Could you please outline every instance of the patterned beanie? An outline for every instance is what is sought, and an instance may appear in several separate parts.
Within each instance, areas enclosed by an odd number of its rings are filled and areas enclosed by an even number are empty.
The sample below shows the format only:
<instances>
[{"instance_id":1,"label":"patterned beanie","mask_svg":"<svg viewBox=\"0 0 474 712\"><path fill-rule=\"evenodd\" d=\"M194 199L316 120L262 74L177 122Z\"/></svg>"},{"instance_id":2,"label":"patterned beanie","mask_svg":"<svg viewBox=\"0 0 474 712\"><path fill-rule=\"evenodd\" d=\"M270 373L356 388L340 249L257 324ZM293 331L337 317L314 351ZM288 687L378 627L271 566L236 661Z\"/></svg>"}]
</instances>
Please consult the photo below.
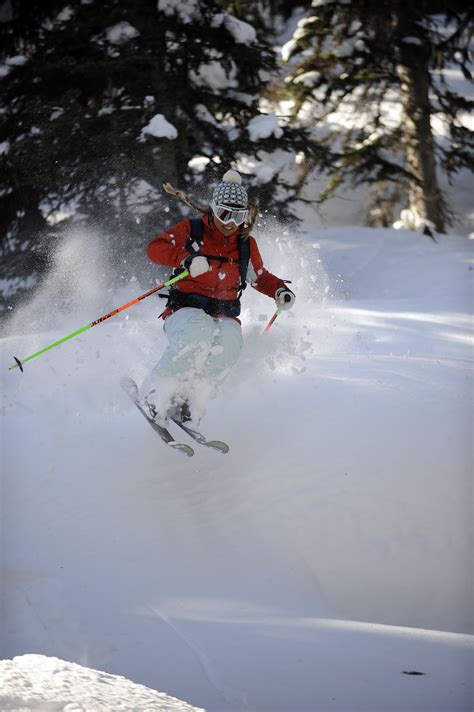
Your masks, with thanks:
<instances>
[{"instance_id":1,"label":"patterned beanie","mask_svg":"<svg viewBox=\"0 0 474 712\"><path fill-rule=\"evenodd\" d=\"M229 170L224 175L221 182L218 183L214 189L212 199L215 205L222 205L234 208L247 208L248 202L248 196L246 191L241 184L242 180L240 174L234 170Z\"/></svg>"}]
</instances>

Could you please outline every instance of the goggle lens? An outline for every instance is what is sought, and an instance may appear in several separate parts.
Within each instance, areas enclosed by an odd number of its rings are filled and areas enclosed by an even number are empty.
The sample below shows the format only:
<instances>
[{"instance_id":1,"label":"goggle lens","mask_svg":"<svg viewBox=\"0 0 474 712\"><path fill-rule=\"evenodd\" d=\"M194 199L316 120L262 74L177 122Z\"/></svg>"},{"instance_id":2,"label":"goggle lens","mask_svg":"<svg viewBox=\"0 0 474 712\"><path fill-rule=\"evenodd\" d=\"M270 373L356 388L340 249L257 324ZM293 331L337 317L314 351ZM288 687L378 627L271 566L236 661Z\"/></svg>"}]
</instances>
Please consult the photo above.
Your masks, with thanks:
<instances>
[{"instance_id":1,"label":"goggle lens","mask_svg":"<svg viewBox=\"0 0 474 712\"><path fill-rule=\"evenodd\" d=\"M226 225L232 222L239 226L244 223L248 216L248 209L239 209L235 210L225 206L220 206L213 203L211 206L214 214L222 223Z\"/></svg>"}]
</instances>

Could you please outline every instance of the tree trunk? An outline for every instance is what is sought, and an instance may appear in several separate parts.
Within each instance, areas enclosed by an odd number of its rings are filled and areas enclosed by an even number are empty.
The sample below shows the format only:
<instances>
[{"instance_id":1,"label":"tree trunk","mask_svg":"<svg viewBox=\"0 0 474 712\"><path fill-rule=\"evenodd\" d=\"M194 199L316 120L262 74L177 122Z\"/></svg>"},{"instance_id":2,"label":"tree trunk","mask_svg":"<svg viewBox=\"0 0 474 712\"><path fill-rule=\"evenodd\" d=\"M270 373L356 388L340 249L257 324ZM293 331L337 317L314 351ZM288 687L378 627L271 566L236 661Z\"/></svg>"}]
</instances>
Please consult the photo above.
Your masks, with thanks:
<instances>
[{"instance_id":1,"label":"tree trunk","mask_svg":"<svg viewBox=\"0 0 474 712\"><path fill-rule=\"evenodd\" d=\"M409 181L409 202L412 213L417 217L433 223L437 232L444 232L445 214L442 195L437 180L433 138L430 121L431 115L431 107L429 97L429 73L425 46L421 44L403 41L405 37L412 39L417 36L411 27L402 27L404 20L398 17L398 62L397 70L400 81L401 96L404 119L403 125L406 169L416 177Z\"/></svg>"}]
</instances>

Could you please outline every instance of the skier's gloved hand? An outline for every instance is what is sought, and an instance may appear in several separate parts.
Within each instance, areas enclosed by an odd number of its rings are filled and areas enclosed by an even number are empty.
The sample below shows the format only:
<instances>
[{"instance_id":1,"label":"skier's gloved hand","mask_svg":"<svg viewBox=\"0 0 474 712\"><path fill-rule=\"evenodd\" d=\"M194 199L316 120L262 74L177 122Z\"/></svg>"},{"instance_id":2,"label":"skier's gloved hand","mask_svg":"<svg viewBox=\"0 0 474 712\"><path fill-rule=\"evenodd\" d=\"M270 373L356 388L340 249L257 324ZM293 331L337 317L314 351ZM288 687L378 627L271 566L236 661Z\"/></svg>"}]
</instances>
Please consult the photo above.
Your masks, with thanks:
<instances>
[{"instance_id":1,"label":"skier's gloved hand","mask_svg":"<svg viewBox=\"0 0 474 712\"><path fill-rule=\"evenodd\" d=\"M195 278L209 271L211 267L209 260L205 257L201 255L190 255L183 260L182 264L188 271L191 277Z\"/></svg>"},{"instance_id":2,"label":"skier's gloved hand","mask_svg":"<svg viewBox=\"0 0 474 712\"><path fill-rule=\"evenodd\" d=\"M275 300L277 307L281 310L286 310L290 309L293 305L295 301L295 294L290 290L286 288L278 288L275 293Z\"/></svg>"}]
</instances>

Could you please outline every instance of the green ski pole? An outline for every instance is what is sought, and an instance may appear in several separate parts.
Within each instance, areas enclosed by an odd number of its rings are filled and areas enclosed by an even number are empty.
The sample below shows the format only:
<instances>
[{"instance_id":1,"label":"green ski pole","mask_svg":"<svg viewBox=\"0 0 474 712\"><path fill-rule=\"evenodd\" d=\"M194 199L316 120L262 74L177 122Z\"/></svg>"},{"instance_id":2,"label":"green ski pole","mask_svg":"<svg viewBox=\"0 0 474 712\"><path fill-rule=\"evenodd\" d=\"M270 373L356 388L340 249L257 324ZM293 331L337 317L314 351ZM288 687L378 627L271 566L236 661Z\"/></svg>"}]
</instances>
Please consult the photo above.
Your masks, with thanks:
<instances>
[{"instance_id":1,"label":"green ski pole","mask_svg":"<svg viewBox=\"0 0 474 712\"><path fill-rule=\"evenodd\" d=\"M157 286L129 302L88 324L62 338L31 355L21 360L14 356L15 363L10 366L9 370L18 368L23 372L23 365L27 362L62 344L67 341L99 324L113 316L133 306L147 297L166 287L170 286L179 280L189 275L188 271L184 270L183 272L164 283Z\"/></svg>"}]
</instances>

